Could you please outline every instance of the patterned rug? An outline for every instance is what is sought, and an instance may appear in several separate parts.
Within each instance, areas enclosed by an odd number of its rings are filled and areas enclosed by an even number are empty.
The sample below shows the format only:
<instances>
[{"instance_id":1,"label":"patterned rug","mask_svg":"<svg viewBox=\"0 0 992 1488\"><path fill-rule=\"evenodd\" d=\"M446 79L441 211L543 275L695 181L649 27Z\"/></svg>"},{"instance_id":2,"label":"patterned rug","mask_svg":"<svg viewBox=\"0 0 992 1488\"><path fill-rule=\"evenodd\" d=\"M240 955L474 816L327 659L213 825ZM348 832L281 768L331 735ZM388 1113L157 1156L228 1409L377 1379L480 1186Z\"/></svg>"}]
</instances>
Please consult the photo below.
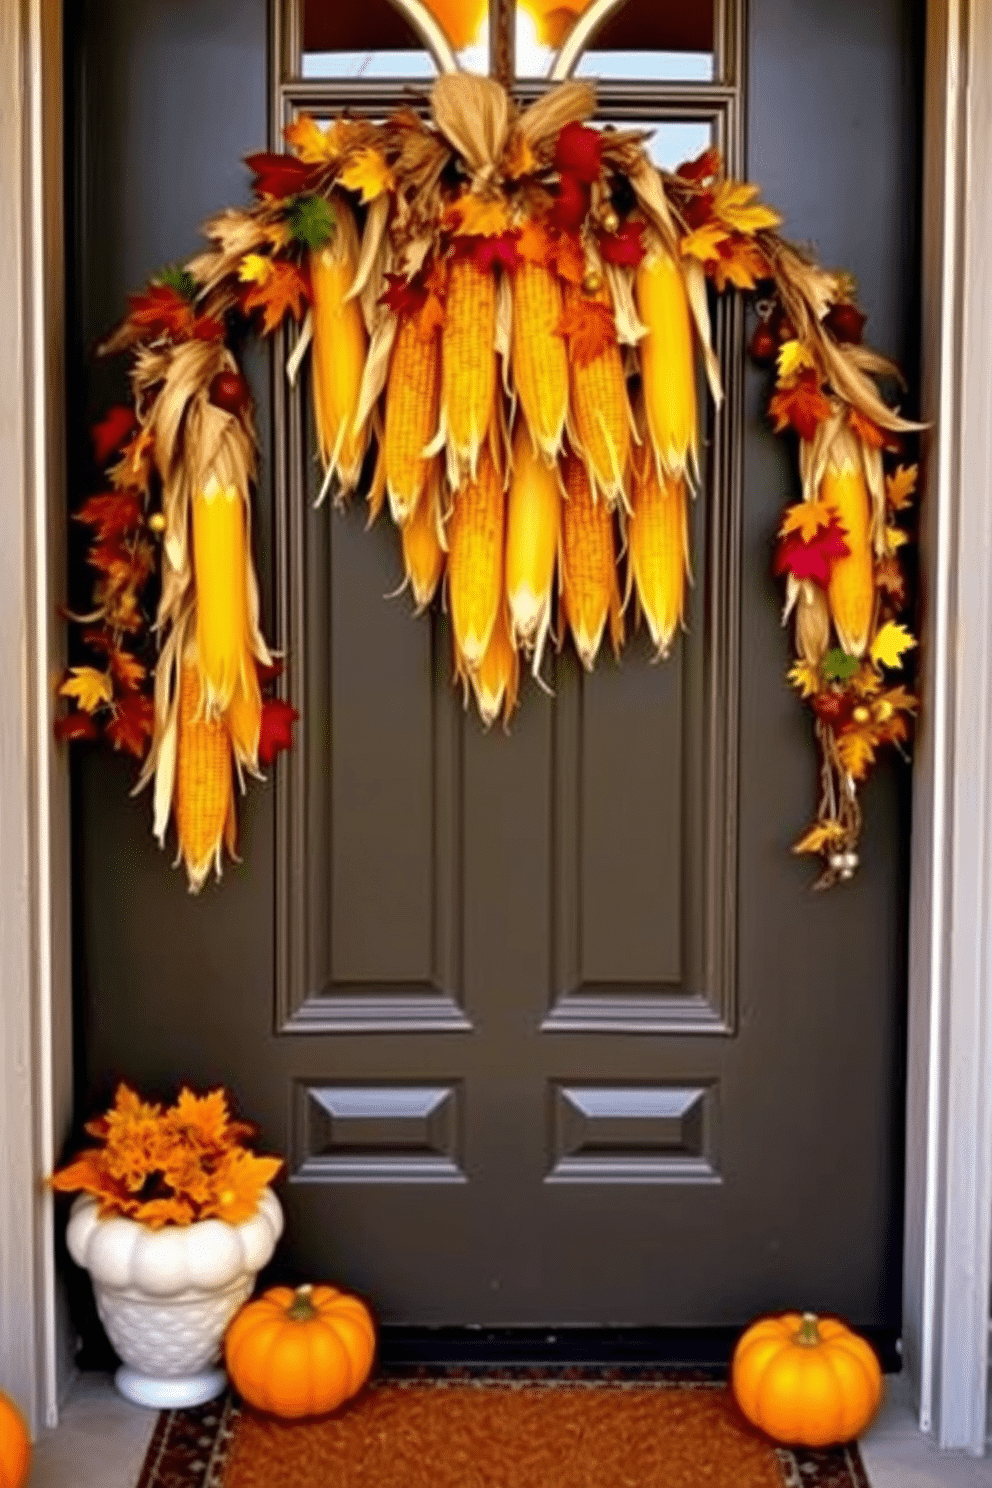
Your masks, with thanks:
<instances>
[{"instance_id":1,"label":"patterned rug","mask_svg":"<svg viewBox=\"0 0 992 1488\"><path fill-rule=\"evenodd\" d=\"M136 1488L426 1488L707 1488L870 1488L856 1445L823 1452L777 1448L742 1418L724 1382L665 1370L639 1370L636 1375L578 1369L477 1371L453 1368L443 1371L412 1370L408 1377L374 1380L353 1403L331 1416L296 1424L274 1420L250 1409L232 1395L195 1409L161 1413Z\"/></svg>"}]
</instances>

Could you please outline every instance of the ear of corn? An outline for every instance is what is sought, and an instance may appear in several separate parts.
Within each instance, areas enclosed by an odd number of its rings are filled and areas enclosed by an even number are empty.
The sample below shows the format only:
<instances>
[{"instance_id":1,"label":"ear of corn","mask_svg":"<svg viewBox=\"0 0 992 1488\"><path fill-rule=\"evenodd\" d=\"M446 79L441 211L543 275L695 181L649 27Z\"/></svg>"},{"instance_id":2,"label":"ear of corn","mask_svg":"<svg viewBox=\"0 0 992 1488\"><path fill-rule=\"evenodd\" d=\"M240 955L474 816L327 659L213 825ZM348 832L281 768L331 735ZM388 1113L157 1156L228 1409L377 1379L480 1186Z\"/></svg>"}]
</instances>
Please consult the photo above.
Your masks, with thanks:
<instances>
[{"instance_id":1,"label":"ear of corn","mask_svg":"<svg viewBox=\"0 0 992 1488\"><path fill-rule=\"evenodd\" d=\"M191 891L199 892L212 865L220 875L223 843L233 850L234 814L231 744L226 724L222 719L206 717L203 705L203 681L197 661L189 656L183 661L180 677L177 753L174 792L174 810L179 842L179 857L185 864Z\"/></svg>"},{"instance_id":2,"label":"ear of corn","mask_svg":"<svg viewBox=\"0 0 992 1488\"><path fill-rule=\"evenodd\" d=\"M632 510L627 527L631 572L639 604L659 656L667 656L676 632L683 619L689 558L686 484L682 478L659 477L653 459L643 459L633 490Z\"/></svg>"},{"instance_id":3,"label":"ear of corn","mask_svg":"<svg viewBox=\"0 0 992 1488\"><path fill-rule=\"evenodd\" d=\"M874 569L871 540L871 502L860 459L857 453L835 445L822 478L820 498L834 513L842 526L849 555L836 560L832 568L827 594L830 611L841 647L851 656L861 657L867 649L875 607Z\"/></svg>"},{"instance_id":4,"label":"ear of corn","mask_svg":"<svg viewBox=\"0 0 992 1488\"><path fill-rule=\"evenodd\" d=\"M352 211L342 199L334 198L334 234L327 246L310 253L313 328L312 375L315 421L325 471L336 474L344 491L352 490L358 483L367 443L367 429L355 430L354 424L369 343L358 299L345 300L354 280L360 247Z\"/></svg>"},{"instance_id":5,"label":"ear of corn","mask_svg":"<svg viewBox=\"0 0 992 1488\"><path fill-rule=\"evenodd\" d=\"M421 335L419 315L407 314L400 322L391 357L386 392L384 446L385 474L391 512L395 522L401 525L409 519L420 500L426 484L431 458L423 453L437 429L440 385L440 338L435 328L427 336Z\"/></svg>"},{"instance_id":6,"label":"ear of corn","mask_svg":"<svg viewBox=\"0 0 992 1488\"><path fill-rule=\"evenodd\" d=\"M246 495L234 484L223 484L212 474L192 499L193 556L196 593L196 644L205 687L204 709L210 718L226 712L238 688L249 689L255 666L250 647L249 598L249 562Z\"/></svg>"},{"instance_id":7,"label":"ear of corn","mask_svg":"<svg viewBox=\"0 0 992 1488\"><path fill-rule=\"evenodd\" d=\"M413 592L418 613L430 604L444 571L445 551L442 542L442 524L439 506L438 479L431 480L426 491L401 530L402 549L406 574Z\"/></svg>"},{"instance_id":8,"label":"ear of corn","mask_svg":"<svg viewBox=\"0 0 992 1488\"><path fill-rule=\"evenodd\" d=\"M608 618L614 648L617 652L624 636L617 570L613 515L604 502L595 500L585 467L578 457L569 452L564 461L565 500L562 504L561 538L559 555L561 612L569 627L579 658L587 669L592 670Z\"/></svg>"},{"instance_id":9,"label":"ear of corn","mask_svg":"<svg viewBox=\"0 0 992 1488\"><path fill-rule=\"evenodd\" d=\"M500 606L499 613L485 654L479 667L469 672L481 718L488 728L503 711L507 723L516 705L519 685L519 656L511 636L508 613L505 604Z\"/></svg>"},{"instance_id":10,"label":"ear of corn","mask_svg":"<svg viewBox=\"0 0 992 1488\"><path fill-rule=\"evenodd\" d=\"M536 454L526 427L519 423L513 443L513 470L508 497L505 578L512 639L529 653L533 651L535 672L539 667L544 643L550 626L555 565L558 549L561 514L561 495L558 472Z\"/></svg>"},{"instance_id":11,"label":"ear of corn","mask_svg":"<svg viewBox=\"0 0 992 1488\"><path fill-rule=\"evenodd\" d=\"M611 504L625 497L627 473L630 462L632 418L620 346L612 341L587 362L573 357L570 366L570 400L569 433L574 447L583 456L594 487ZM601 303L609 303L608 293L604 292L597 296ZM569 298L582 294L580 289L571 289Z\"/></svg>"},{"instance_id":12,"label":"ear of corn","mask_svg":"<svg viewBox=\"0 0 992 1488\"><path fill-rule=\"evenodd\" d=\"M455 493L452 512L448 524L448 575L451 618L456 647L469 669L480 666L487 650L503 598L503 570L505 515L505 493L488 448L484 447L480 455L476 479L467 478Z\"/></svg>"},{"instance_id":13,"label":"ear of corn","mask_svg":"<svg viewBox=\"0 0 992 1488\"><path fill-rule=\"evenodd\" d=\"M245 670L236 687L229 705L224 715L234 755L239 767L254 773L258 773L258 749L261 725L262 705L261 692L258 680L257 668L252 663Z\"/></svg>"},{"instance_id":14,"label":"ear of corn","mask_svg":"<svg viewBox=\"0 0 992 1488\"><path fill-rule=\"evenodd\" d=\"M548 462L554 461L560 449L568 407L569 385L568 357L564 339L558 332L563 306L560 282L550 269L536 262L523 259L513 275L512 366L514 381L524 415L536 447Z\"/></svg>"},{"instance_id":15,"label":"ear of corn","mask_svg":"<svg viewBox=\"0 0 992 1488\"><path fill-rule=\"evenodd\" d=\"M449 273L442 342L441 420L447 437L450 482L456 487L464 470L475 476L480 451L487 436L494 411L497 384L496 333L496 287L493 272L481 269L471 257L456 258Z\"/></svg>"},{"instance_id":16,"label":"ear of corn","mask_svg":"<svg viewBox=\"0 0 992 1488\"><path fill-rule=\"evenodd\" d=\"M635 284L638 315L648 331L639 344L646 421L659 471L679 478L691 467L695 469L697 454L697 407L694 347L691 315L682 268L664 248L657 248L648 254L637 269Z\"/></svg>"}]
</instances>

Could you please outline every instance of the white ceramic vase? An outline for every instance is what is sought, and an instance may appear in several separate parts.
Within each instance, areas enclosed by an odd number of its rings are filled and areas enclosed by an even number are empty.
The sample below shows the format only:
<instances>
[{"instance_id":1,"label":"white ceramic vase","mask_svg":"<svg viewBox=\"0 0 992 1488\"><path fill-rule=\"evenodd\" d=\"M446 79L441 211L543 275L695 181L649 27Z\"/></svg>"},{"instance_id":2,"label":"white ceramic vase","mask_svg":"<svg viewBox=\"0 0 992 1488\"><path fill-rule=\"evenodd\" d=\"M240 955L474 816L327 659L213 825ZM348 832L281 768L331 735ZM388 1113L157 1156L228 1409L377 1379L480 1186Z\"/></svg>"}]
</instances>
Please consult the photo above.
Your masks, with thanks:
<instances>
[{"instance_id":1,"label":"white ceramic vase","mask_svg":"<svg viewBox=\"0 0 992 1488\"><path fill-rule=\"evenodd\" d=\"M252 1292L257 1273L270 1259L283 1228L282 1208L271 1189L264 1189L255 1215L236 1226L216 1218L153 1230L127 1217L97 1218L98 1200L81 1194L73 1204L67 1229L67 1246L74 1261L90 1271L99 1315L113 1346L123 1362L114 1379L120 1392L136 1403L156 1408L180 1408L204 1403L222 1392L227 1376L217 1365L227 1324Z\"/></svg>"}]
</instances>

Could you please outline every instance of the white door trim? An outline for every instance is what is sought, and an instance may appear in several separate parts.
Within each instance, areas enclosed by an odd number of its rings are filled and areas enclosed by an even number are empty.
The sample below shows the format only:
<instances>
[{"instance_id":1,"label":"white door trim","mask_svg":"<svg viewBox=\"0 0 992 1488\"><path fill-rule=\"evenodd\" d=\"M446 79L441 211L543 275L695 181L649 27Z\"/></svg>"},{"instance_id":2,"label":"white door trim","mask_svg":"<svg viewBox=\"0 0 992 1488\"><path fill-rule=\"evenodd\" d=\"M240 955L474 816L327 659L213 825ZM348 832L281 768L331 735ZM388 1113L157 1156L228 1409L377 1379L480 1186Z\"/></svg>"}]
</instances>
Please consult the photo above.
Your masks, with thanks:
<instances>
[{"instance_id":1,"label":"white door trim","mask_svg":"<svg viewBox=\"0 0 992 1488\"><path fill-rule=\"evenodd\" d=\"M924 414L939 421L929 447L922 544L924 709L916 749L910 968L904 1358L919 1399L921 1426L945 1446L984 1449L992 1203L992 577L992 262L984 255L992 202L992 5L983 0L931 0L928 11L924 274ZM0 302L5 306L3 354L0 358L0 494L5 522L0 557L0 1142L0 1383L21 1401L35 1426L55 1423L67 1354L53 1260L52 1208L41 1181L56 1157L71 1107L68 793L65 751L52 744L53 682L61 670L61 627L53 620L64 589L65 508L62 463L62 0L8 0L0 9Z\"/></svg>"}]
</instances>

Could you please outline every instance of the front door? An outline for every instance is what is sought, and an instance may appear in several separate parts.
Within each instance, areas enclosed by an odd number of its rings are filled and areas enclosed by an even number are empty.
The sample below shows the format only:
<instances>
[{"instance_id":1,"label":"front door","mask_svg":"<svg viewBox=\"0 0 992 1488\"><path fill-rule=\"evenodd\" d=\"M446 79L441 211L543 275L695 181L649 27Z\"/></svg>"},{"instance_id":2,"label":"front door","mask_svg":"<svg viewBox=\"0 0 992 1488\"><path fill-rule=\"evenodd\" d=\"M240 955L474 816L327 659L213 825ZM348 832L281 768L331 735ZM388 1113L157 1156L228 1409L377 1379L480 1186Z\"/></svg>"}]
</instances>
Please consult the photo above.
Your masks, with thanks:
<instances>
[{"instance_id":1,"label":"front door","mask_svg":"<svg viewBox=\"0 0 992 1488\"><path fill-rule=\"evenodd\" d=\"M284 651L303 720L297 747L242 804L241 864L195 899L151 839L149 801L129 799L130 770L114 755L81 755L74 771L76 988L81 1117L108 1098L118 1078L168 1097L180 1083L229 1086L240 1112L260 1126L260 1150L285 1152L283 1274L333 1280L367 1294L385 1324L728 1328L769 1307L838 1310L859 1325L899 1329L907 772L885 765L870 787L862 869L851 884L814 896L807 866L788 852L806 822L816 785L810 725L783 681L788 649L770 565L777 514L797 485L793 454L768 428L764 377L744 368L745 310L725 307L717 329L729 394L724 414L707 422L705 487L695 504L695 581L686 631L668 662L652 665L645 636L586 676L566 648L551 668L551 695L530 684L509 733L483 731L452 690L447 617L412 620L393 531L383 522L367 535L361 500L344 513L312 506L317 483L305 410L261 352L250 359L264 451L256 533L267 632ZM120 370L93 365L87 354L151 272L196 250L198 223L249 189L241 160L301 109L324 116L343 102L374 114L430 76L432 61L396 2L356 6L264 0L80 0L70 14L74 438L120 390ZM671 166L713 140L786 216L786 232L857 276L872 343L911 367L915 356L920 12L917 0L842 0L814 9L795 0L671 7L625 0L578 60L579 74L600 76L600 118L643 123L659 163ZM527 16L516 33L520 93L532 97L549 56ZM486 66L483 43L464 56Z\"/></svg>"}]
</instances>

